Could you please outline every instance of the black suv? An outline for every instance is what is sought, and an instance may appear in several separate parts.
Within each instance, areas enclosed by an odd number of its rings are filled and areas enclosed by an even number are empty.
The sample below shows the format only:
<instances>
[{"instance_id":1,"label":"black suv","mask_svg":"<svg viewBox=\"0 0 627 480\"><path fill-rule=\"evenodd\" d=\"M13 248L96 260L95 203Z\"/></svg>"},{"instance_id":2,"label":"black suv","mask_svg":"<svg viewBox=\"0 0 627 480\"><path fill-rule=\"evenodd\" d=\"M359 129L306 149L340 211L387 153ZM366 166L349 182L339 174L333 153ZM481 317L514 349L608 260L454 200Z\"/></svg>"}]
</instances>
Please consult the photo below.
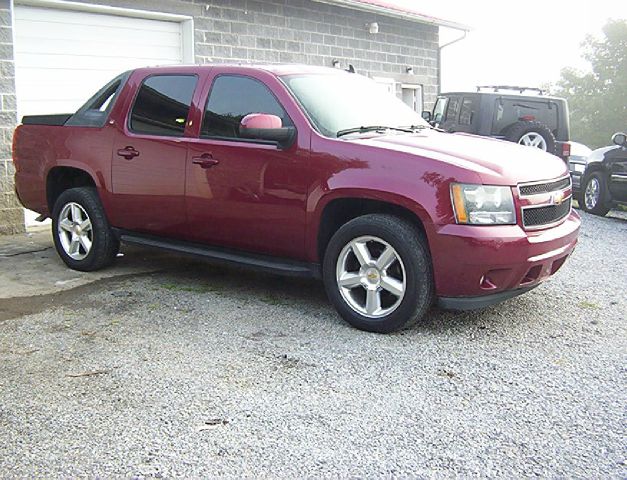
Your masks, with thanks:
<instances>
[{"instance_id":1,"label":"black suv","mask_svg":"<svg viewBox=\"0 0 627 480\"><path fill-rule=\"evenodd\" d=\"M627 206L627 135L623 133L615 133L612 138L614 145L600 148L595 150L586 157L582 172L581 162L570 162L574 198L578 201L580 208L587 212L602 216L606 215L613 206L620 205Z\"/></svg>"},{"instance_id":2,"label":"black suv","mask_svg":"<svg viewBox=\"0 0 627 480\"><path fill-rule=\"evenodd\" d=\"M449 132L463 132L502 139L541 149L559 156L566 162L570 153L570 137L568 105L565 99L545 95L541 89L522 87L500 86L479 86L476 92L454 92L440 94L432 112L424 111L422 116L433 125Z\"/></svg>"}]
</instances>

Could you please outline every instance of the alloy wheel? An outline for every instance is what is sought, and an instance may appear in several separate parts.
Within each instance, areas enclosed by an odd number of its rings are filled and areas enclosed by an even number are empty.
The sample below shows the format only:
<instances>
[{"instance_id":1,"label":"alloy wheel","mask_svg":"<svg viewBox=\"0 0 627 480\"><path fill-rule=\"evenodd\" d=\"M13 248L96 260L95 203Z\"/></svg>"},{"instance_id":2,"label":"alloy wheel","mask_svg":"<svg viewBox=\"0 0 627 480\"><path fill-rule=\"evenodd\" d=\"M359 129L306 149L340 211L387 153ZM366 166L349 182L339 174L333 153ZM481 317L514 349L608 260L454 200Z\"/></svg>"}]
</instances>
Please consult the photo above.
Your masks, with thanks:
<instances>
[{"instance_id":1,"label":"alloy wheel","mask_svg":"<svg viewBox=\"0 0 627 480\"><path fill-rule=\"evenodd\" d=\"M601 189L600 184L598 178L592 177L587 184L584 194L584 201L586 208L590 210L595 208L599 202Z\"/></svg>"},{"instance_id":2,"label":"alloy wheel","mask_svg":"<svg viewBox=\"0 0 627 480\"><path fill-rule=\"evenodd\" d=\"M528 132L520 138L518 143L522 145L538 148L544 151L547 151L547 144L545 139L539 133L535 132Z\"/></svg>"},{"instance_id":3,"label":"alloy wheel","mask_svg":"<svg viewBox=\"0 0 627 480\"><path fill-rule=\"evenodd\" d=\"M85 209L80 204L73 202L65 204L60 213L58 224L58 235L63 249L68 256L74 260L82 260L87 257L91 250L93 242L93 233L91 221Z\"/></svg>"},{"instance_id":4,"label":"alloy wheel","mask_svg":"<svg viewBox=\"0 0 627 480\"><path fill-rule=\"evenodd\" d=\"M374 319L385 317L398 308L402 301L406 290L406 279L405 268L398 252L388 243L380 238L373 236L362 236L352 240L343 248L338 257L336 268L336 275L337 285L343 299L354 311L366 317Z\"/></svg>"}]
</instances>

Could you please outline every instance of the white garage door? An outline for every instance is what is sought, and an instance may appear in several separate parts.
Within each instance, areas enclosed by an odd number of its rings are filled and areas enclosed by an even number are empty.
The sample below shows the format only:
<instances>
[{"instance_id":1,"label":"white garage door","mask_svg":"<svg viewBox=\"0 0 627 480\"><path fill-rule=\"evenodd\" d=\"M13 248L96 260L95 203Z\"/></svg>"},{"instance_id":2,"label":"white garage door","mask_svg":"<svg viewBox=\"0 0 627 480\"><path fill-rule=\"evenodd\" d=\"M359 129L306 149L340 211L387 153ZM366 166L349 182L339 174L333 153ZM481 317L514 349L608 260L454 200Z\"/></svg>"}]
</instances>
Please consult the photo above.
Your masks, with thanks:
<instances>
[{"instance_id":1,"label":"white garage door","mask_svg":"<svg viewBox=\"0 0 627 480\"><path fill-rule=\"evenodd\" d=\"M186 57L183 50L183 23L92 12L15 5L15 53L17 104L19 119L24 115L73 112L109 80L125 70L142 66L181 63Z\"/></svg>"},{"instance_id":2,"label":"white garage door","mask_svg":"<svg viewBox=\"0 0 627 480\"><path fill-rule=\"evenodd\" d=\"M110 8L107 13L70 9L48 8L20 5L14 7L16 84L18 119L26 115L74 112L104 84L122 72L137 67L189 62L193 60L192 28L191 22L187 17L171 16L172 20L141 18L142 12ZM25 221L27 226L37 225L35 212L25 211ZM148 13L148 18L156 15Z\"/></svg>"}]
</instances>

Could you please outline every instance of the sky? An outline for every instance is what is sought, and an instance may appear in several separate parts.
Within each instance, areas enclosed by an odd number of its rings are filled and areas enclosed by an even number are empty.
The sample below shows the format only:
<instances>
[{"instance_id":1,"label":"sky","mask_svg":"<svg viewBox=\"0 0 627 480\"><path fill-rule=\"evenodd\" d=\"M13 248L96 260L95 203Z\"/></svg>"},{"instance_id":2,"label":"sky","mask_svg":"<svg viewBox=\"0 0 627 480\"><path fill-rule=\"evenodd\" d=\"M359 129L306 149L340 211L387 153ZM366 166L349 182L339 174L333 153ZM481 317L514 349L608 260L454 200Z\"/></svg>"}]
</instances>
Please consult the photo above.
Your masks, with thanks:
<instances>
[{"instance_id":1,"label":"sky","mask_svg":"<svg viewBox=\"0 0 627 480\"><path fill-rule=\"evenodd\" d=\"M490 0L393 0L397 4L411 7L423 13L466 24L473 29L464 40L445 48L442 53L442 91L463 90L473 90L478 85L501 85L540 86L559 79L561 69L568 66L586 70L589 66L581 57L581 43L589 33L600 37L602 27L609 18L627 18L627 0L526 0L522 1ZM441 44L460 35L459 31L446 31L441 30Z\"/></svg>"}]
</instances>

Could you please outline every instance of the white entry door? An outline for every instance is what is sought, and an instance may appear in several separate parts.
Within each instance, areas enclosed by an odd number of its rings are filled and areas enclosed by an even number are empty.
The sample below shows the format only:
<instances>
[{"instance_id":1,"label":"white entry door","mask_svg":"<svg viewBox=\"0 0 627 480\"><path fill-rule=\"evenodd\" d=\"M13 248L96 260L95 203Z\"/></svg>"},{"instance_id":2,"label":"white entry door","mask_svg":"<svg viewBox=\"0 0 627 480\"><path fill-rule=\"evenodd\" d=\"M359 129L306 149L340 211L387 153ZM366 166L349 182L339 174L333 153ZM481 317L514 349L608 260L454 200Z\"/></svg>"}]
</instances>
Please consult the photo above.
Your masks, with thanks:
<instances>
[{"instance_id":1,"label":"white entry door","mask_svg":"<svg viewBox=\"0 0 627 480\"><path fill-rule=\"evenodd\" d=\"M423 104L422 85L416 84L402 84L402 98L403 102L409 106L415 111L421 113L423 109Z\"/></svg>"}]
</instances>

